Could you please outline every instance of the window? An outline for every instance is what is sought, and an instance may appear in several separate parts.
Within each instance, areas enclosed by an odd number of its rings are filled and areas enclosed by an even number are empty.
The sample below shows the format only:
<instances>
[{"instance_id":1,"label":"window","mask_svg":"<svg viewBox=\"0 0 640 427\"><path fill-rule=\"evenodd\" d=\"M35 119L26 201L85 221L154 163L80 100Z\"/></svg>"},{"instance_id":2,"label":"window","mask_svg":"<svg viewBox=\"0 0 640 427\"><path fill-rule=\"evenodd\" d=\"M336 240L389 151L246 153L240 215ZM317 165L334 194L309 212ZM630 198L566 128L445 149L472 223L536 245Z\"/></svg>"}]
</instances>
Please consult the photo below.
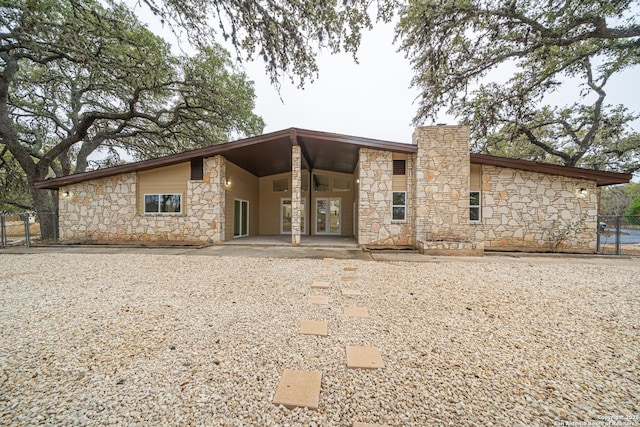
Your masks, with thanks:
<instances>
[{"instance_id":1,"label":"window","mask_svg":"<svg viewBox=\"0 0 640 427\"><path fill-rule=\"evenodd\" d=\"M333 176L332 181L332 190L335 192L346 192L350 190L351 178L347 177Z\"/></svg>"},{"instance_id":2,"label":"window","mask_svg":"<svg viewBox=\"0 0 640 427\"><path fill-rule=\"evenodd\" d=\"M325 192L330 191L330 175L325 175L317 174L313 173L313 188L315 192Z\"/></svg>"},{"instance_id":3,"label":"window","mask_svg":"<svg viewBox=\"0 0 640 427\"><path fill-rule=\"evenodd\" d=\"M470 191L470 221L481 221L481 196L480 191Z\"/></svg>"},{"instance_id":4,"label":"window","mask_svg":"<svg viewBox=\"0 0 640 427\"><path fill-rule=\"evenodd\" d=\"M196 159L192 159L191 162L191 175L190 179L193 180L203 180L203 160L202 158L198 158Z\"/></svg>"},{"instance_id":5,"label":"window","mask_svg":"<svg viewBox=\"0 0 640 427\"><path fill-rule=\"evenodd\" d=\"M393 160L393 175L406 175L406 161L402 159L398 160Z\"/></svg>"},{"instance_id":6,"label":"window","mask_svg":"<svg viewBox=\"0 0 640 427\"><path fill-rule=\"evenodd\" d=\"M288 190L289 178L287 177L283 178L274 179L273 181L272 188L273 192L287 192Z\"/></svg>"},{"instance_id":7,"label":"window","mask_svg":"<svg viewBox=\"0 0 640 427\"><path fill-rule=\"evenodd\" d=\"M144 199L144 210L145 214L150 213L159 213L163 214L168 213L181 213L181 194L145 194Z\"/></svg>"},{"instance_id":8,"label":"window","mask_svg":"<svg viewBox=\"0 0 640 427\"><path fill-rule=\"evenodd\" d=\"M397 221L406 221L406 192L402 191L394 191L392 194L392 220Z\"/></svg>"}]
</instances>

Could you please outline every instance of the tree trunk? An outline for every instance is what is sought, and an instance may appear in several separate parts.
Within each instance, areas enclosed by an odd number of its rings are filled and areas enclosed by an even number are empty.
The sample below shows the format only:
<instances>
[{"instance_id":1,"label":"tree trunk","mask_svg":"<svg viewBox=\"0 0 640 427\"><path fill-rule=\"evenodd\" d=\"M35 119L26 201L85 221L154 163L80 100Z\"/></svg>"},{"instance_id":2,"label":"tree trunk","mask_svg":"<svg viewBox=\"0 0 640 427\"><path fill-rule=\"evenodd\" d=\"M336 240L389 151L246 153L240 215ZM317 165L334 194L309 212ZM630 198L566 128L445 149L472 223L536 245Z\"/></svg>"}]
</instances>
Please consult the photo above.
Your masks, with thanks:
<instances>
[{"instance_id":1,"label":"tree trunk","mask_svg":"<svg viewBox=\"0 0 640 427\"><path fill-rule=\"evenodd\" d=\"M40 226L41 236L42 240L54 240L58 235L57 204L57 192L53 190L39 189L34 188L32 184L31 190L34 206Z\"/></svg>"}]
</instances>

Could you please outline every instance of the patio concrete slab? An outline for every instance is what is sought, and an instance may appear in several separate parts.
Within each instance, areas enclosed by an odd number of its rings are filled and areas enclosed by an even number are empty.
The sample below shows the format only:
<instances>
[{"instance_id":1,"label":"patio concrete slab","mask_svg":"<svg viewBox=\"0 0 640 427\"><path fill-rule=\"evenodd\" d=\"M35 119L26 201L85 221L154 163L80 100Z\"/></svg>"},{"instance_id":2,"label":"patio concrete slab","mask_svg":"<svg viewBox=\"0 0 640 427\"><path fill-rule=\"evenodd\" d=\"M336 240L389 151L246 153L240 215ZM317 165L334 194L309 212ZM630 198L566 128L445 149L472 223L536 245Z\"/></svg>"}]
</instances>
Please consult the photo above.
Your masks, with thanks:
<instances>
[{"instance_id":1,"label":"patio concrete slab","mask_svg":"<svg viewBox=\"0 0 640 427\"><path fill-rule=\"evenodd\" d=\"M354 368L375 369L384 368L384 363L378 348L370 346L347 346L346 348L347 368Z\"/></svg>"},{"instance_id":2,"label":"patio concrete slab","mask_svg":"<svg viewBox=\"0 0 640 427\"><path fill-rule=\"evenodd\" d=\"M361 291L358 289L342 289L342 295L347 296L357 296L362 295Z\"/></svg>"},{"instance_id":3,"label":"patio concrete slab","mask_svg":"<svg viewBox=\"0 0 640 427\"><path fill-rule=\"evenodd\" d=\"M302 320L300 327L300 334L310 335L327 336L328 334L328 322L324 321Z\"/></svg>"},{"instance_id":4,"label":"patio concrete slab","mask_svg":"<svg viewBox=\"0 0 640 427\"><path fill-rule=\"evenodd\" d=\"M319 281L312 283L311 288L318 289L328 289L330 286L329 282Z\"/></svg>"},{"instance_id":5,"label":"patio concrete slab","mask_svg":"<svg viewBox=\"0 0 640 427\"><path fill-rule=\"evenodd\" d=\"M344 307L343 312L344 316L347 317L369 317L368 310L366 307Z\"/></svg>"},{"instance_id":6,"label":"patio concrete slab","mask_svg":"<svg viewBox=\"0 0 640 427\"><path fill-rule=\"evenodd\" d=\"M318 409L322 373L318 371L285 370L283 373L272 403L278 405L282 405L290 409L297 407L306 407L312 409Z\"/></svg>"},{"instance_id":7,"label":"patio concrete slab","mask_svg":"<svg viewBox=\"0 0 640 427\"><path fill-rule=\"evenodd\" d=\"M308 302L312 304L327 305L328 305L329 298L328 296L312 295L308 297Z\"/></svg>"}]
</instances>

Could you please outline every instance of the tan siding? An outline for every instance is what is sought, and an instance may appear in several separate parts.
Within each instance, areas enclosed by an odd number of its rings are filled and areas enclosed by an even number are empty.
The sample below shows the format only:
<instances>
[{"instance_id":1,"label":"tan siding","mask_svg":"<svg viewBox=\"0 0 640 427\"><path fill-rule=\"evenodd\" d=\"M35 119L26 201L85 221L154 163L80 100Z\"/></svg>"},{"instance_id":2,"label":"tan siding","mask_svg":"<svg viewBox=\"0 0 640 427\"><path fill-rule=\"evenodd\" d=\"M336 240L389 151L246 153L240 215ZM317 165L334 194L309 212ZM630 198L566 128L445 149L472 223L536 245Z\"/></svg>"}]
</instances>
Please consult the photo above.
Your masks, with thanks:
<instances>
[{"instance_id":1,"label":"tan siding","mask_svg":"<svg viewBox=\"0 0 640 427\"><path fill-rule=\"evenodd\" d=\"M470 191L482 191L482 165L474 164L470 164Z\"/></svg>"},{"instance_id":2,"label":"tan siding","mask_svg":"<svg viewBox=\"0 0 640 427\"><path fill-rule=\"evenodd\" d=\"M407 191L407 175L392 175L392 191ZM406 154L398 153L392 153L392 160L405 160L408 168L408 157ZM405 170L405 174L409 171Z\"/></svg>"},{"instance_id":3,"label":"tan siding","mask_svg":"<svg viewBox=\"0 0 640 427\"><path fill-rule=\"evenodd\" d=\"M175 165L163 167L146 171L137 172L137 196L136 205L138 214L144 214L144 194L182 194L182 211L184 216L186 213L186 202L187 182L190 177L190 162Z\"/></svg>"},{"instance_id":4,"label":"tan siding","mask_svg":"<svg viewBox=\"0 0 640 427\"><path fill-rule=\"evenodd\" d=\"M225 189L225 240L233 240L234 224L234 199L245 200L249 202L249 235L254 236L260 234L259 227L259 217L260 205L258 193L258 177L232 163L227 160L225 180L231 182Z\"/></svg>"},{"instance_id":5,"label":"tan siding","mask_svg":"<svg viewBox=\"0 0 640 427\"><path fill-rule=\"evenodd\" d=\"M281 199L291 199L292 184L291 173L280 174L259 178L260 204L260 235L276 235L280 234L281 223ZM289 184L287 192L273 192L273 180L288 177ZM302 192L302 199L308 199L308 192ZM303 179L308 179L308 175L303 174ZM307 216L307 227L310 221ZM308 200L305 200L304 204L308 204ZM308 234L306 228L304 234Z\"/></svg>"}]
</instances>

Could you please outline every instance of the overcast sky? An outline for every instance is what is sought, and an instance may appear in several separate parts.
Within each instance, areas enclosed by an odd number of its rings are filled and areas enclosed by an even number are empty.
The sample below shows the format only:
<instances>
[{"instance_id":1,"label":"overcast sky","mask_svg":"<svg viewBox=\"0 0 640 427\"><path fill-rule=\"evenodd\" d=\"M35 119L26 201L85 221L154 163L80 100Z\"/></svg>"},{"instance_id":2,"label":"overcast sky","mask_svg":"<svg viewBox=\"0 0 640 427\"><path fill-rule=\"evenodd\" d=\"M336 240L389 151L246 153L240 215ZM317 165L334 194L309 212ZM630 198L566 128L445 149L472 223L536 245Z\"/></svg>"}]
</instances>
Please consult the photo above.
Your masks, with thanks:
<instances>
[{"instance_id":1,"label":"overcast sky","mask_svg":"<svg viewBox=\"0 0 640 427\"><path fill-rule=\"evenodd\" d=\"M358 55L359 63L355 63L350 54L331 55L327 52L318 56L319 78L301 89L290 83L288 77L283 79L280 92L271 84L261 60L243 64L249 78L255 82L256 100L255 112L263 118L266 124L265 133L293 127L410 143L414 128L412 121L417 109L416 99L418 91L409 87L413 73L409 63L393 44L393 24L376 24L373 30L364 34ZM640 93L636 70L622 73L607 84L607 102L611 104L623 103L633 111L640 112ZM169 41L175 40L168 29L160 27L157 18L138 5L135 9L139 18L153 30ZM454 118L443 115L437 119L438 123L457 124ZM560 105L566 102L560 95L555 101ZM636 121L635 130L640 130L640 122Z\"/></svg>"}]
</instances>

